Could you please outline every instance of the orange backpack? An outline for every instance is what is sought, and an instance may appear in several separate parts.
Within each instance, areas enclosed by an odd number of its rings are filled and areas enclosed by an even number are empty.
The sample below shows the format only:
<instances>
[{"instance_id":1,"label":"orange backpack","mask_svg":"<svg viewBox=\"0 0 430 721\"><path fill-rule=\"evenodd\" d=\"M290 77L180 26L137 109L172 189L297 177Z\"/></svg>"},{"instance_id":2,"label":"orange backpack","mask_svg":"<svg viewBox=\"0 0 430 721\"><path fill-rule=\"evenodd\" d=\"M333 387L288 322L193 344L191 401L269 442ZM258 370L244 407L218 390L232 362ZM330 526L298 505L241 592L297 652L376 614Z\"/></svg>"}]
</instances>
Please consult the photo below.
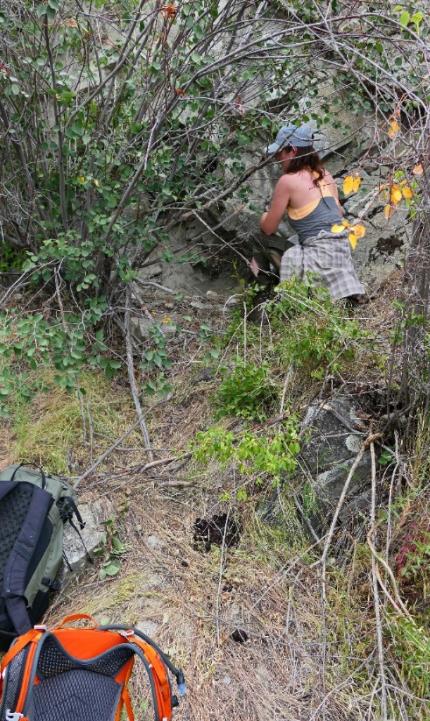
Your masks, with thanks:
<instances>
[{"instance_id":1,"label":"orange backpack","mask_svg":"<svg viewBox=\"0 0 430 721\"><path fill-rule=\"evenodd\" d=\"M154 642L138 630L120 626L98 627L92 618L86 614L75 614L65 618L59 626L51 630L38 626L19 637L2 660L0 687L1 696L0 709L0 721L121 721L124 709L129 721L135 721L128 686L136 655L141 659L149 677L155 721L169 721L172 717L172 708L178 704L177 698L173 695L169 678L169 671L176 679L180 696L185 693L184 673L175 667ZM83 619L91 622L90 628L66 628L66 623Z\"/></svg>"}]
</instances>

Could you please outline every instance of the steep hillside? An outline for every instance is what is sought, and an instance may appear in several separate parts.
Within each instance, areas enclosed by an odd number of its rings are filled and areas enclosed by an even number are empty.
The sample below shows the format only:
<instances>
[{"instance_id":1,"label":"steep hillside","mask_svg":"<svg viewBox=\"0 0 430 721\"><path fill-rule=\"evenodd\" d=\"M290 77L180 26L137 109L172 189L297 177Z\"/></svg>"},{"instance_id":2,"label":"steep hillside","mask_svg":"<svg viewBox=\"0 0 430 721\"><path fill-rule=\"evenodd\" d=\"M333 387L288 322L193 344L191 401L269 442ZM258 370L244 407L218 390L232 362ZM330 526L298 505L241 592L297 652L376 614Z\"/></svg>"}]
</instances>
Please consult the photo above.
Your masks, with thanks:
<instances>
[{"instance_id":1,"label":"steep hillside","mask_svg":"<svg viewBox=\"0 0 430 721\"><path fill-rule=\"evenodd\" d=\"M91 523L83 534L90 548L100 540L95 564L73 576L48 613L48 624L69 612L88 611L101 622L130 622L155 638L185 670L190 690L177 715L177 719L321 719L353 719L376 718L374 690L385 682L391 713L403 707L411 718L426 717L428 681L421 665L428 663L426 624L426 531L416 510L428 503L422 457L408 455L398 436L404 418L388 428L385 368L391 356L390 339L394 321L392 302L402 279L395 273L375 300L356 311L333 306L324 294L316 295L300 284L290 284L281 297L262 305L256 321L252 319L252 294L243 294L230 309L222 296L175 298L156 288L147 309L165 325L175 325L176 331L167 335L163 388L143 406L151 441L151 460L137 425L126 379L110 381L95 372L82 374L79 393L58 390L49 376L33 371L38 387L30 397L9 399L9 418L4 423L6 460L30 459L79 480L79 499ZM335 527L330 525L351 467L332 442L340 427L330 427L326 407L336 407L331 421L338 422L337 397L347 397L354 402L353 428L346 429L352 463L365 443L365 464L352 483ZM328 496L319 484L327 453L337 478ZM302 424L315 403L323 415L324 432ZM369 447L376 451L376 510L372 510L372 474ZM378 664L378 632L382 633L384 679ZM376 600L371 588L375 572L381 584ZM378 544L376 569L372 564L371 548ZM424 418L419 441L428 431Z\"/></svg>"}]
</instances>

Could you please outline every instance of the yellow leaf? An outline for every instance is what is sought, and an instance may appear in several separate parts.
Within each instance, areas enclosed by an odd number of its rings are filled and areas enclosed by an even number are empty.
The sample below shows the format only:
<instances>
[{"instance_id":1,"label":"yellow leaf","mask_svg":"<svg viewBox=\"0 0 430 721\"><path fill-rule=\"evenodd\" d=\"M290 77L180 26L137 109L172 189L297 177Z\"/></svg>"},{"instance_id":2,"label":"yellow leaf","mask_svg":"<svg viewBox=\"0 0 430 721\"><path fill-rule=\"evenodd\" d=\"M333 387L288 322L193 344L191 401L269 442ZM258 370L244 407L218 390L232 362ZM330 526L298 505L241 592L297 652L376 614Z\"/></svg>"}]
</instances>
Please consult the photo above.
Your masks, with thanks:
<instances>
[{"instance_id":1,"label":"yellow leaf","mask_svg":"<svg viewBox=\"0 0 430 721\"><path fill-rule=\"evenodd\" d=\"M100 185L100 183L98 179L94 179L93 182L96 187L99 187Z\"/></svg>"},{"instance_id":2,"label":"yellow leaf","mask_svg":"<svg viewBox=\"0 0 430 721\"><path fill-rule=\"evenodd\" d=\"M359 224L352 226L351 230L355 235L358 239L360 239L364 237L366 233L366 229L364 225L360 224Z\"/></svg>"},{"instance_id":3,"label":"yellow leaf","mask_svg":"<svg viewBox=\"0 0 430 721\"><path fill-rule=\"evenodd\" d=\"M402 192L398 185L393 185L391 189L390 198L391 203L395 205L399 203L402 199Z\"/></svg>"},{"instance_id":4,"label":"yellow leaf","mask_svg":"<svg viewBox=\"0 0 430 721\"><path fill-rule=\"evenodd\" d=\"M362 180L360 176L355 176L353 179L353 192L358 192L359 189L361 185Z\"/></svg>"},{"instance_id":5,"label":"yellow leaf","mask_svg":"<svg viewBox=\"0 0 430 721\"><path fill-rule=\"evenodd\" d=\"M346 176L343 182L343 191L346 196L354 192L357 192L361 184L361 179L358 175L354 176L350 175L351 176Z\"/></svg>"},{"instance_id":6,"label":"yellow leaf","mask_svg":"<svg viewBox=\"0 0 430 721\"><path fill-rule=\"evenodd\" d=\"M415 165L412 171L412 172L415 176L419 176L423 175L424 169L423 170L423 165L420 163L419 163Z\"/></svg>"},{"instance_id":7,"label":"yellow leaf","mask_svg":"<svg viewBox=\"0 0 430 721\"><path fill-rule=\"evenodd\" d=\"M84 176L78 176L78 178L77 179L80 184L84 184L86 181L86 177Z\"/></svg>"},{"instance_id":8,"label":"yellow leaf","mask_svg":"<svg viewBox=\"0 0 430 721\"><path fill-rule=\"evenodd\" d=\"M384 216L386 220L389 220L393 214L395 210L395 208L391 205L386 204L384 208Z\"/></svg>"},{"instance_id":9,"label":"yellow leaf","mask_svg":"<svg viewBox=\"0 0 430 721\"><path fill-rule=\"evenodd\" d=\"M355 250L357 243L358 239L355 233L351 232L348 234L348 238L351 246L353 250Z\"/></svg>"},{"instance_id":10,"label":"yellow leaf","mask_svg":"<svg viewBox=\"0 0 430 721\"><path fill-rule=\"evenodd\" d=\"M344 231L345 230L345 226L342 224L335 224L331 227L331 231L334 233L340 233Z\"/></svg>"},{"instance_id":11,"label":"yellow leaf","mask_svg":"<svg viewBox=\"0 0 430 721\"><path fill-rule=\"evenodd\" d=\"M412 189L408 186L404 186L402 189L402 192L403 198L408 199L412 199L413 195L413 193Z\"/></svg>"},{"instance_id":12,"label":"yellow leaf","mask_svg":"<svg viewBox=\"0 0 430 721\"><path fill-rule=\"evenodd\" d=\"M389 126L388 135L392 140L396 137L400 130L400 126L396 119L393 116L390 120Z\"/></svg>"},{"instance_id":13,"label":"yellow leaf","mask_svg":"<svg viewBox=\"0 0 430 721\"><path fill-rule=\"evenodd\" d=\"M344 217L341 222L344 227L344 228L348 228L350 226L350 222L346 219Z\"/></svg>"}]
</instances>

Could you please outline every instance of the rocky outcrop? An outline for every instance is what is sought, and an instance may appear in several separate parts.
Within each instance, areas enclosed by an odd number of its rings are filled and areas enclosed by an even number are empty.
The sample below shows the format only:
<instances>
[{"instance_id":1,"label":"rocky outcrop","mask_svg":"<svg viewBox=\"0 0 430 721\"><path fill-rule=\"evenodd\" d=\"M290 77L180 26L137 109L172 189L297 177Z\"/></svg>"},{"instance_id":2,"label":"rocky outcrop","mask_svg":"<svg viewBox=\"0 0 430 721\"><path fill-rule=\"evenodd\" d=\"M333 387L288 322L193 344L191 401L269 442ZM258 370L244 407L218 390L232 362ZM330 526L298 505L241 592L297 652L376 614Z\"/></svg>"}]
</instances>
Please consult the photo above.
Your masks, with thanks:
<instances>
[{"instance_id":1,"label":"rocky outcrop","mask_svg":"<svg viewBox=\"0 0 430 721\"><path fill-rule=\"evenodd\" d=\"M304 480L304 484L310 491L309 515L312 523L320 530L329 524L334 510L342 493L348 475L367 434L366 416L353 398L339 394L324 402L312 404L308 409L303 422L303 429L305 441L300 457L301 474ZM340 518L345 519L363 504L367 505L371 469L370 452L366 451L356 469L351 480L345 503Z\"/></svg>"},{"instance_id":2,"label":"rocky outcrop","mask_svg":"<svg viewBox=\"0 0 430 721\"><path fill-rule=\"evenodd\" d=\"M235 261L235 272L243 275L247 273L245 259L251 258L253 248L266 241L259 229L260 216L272 194L279 172L276 164L268 164L254 173L238 191L230 196L201 222L197 218L173 230L169 239L169 260L163 259L163 249L156 248L147 259L141 271L140 281L154 280L176 292L203 295L209 287L221 292L230 292L235 283L227 271L228 263L217 267L216 256L223 256ZM341 178L351 172L358 172L363 179L360 191L346 201L345 208L351 223L367 208L362 221L366 228L366 235L359 242L353 254L353 259L359 275L370 291L376 289L402 261L411 238L411 223L407 221L407 208L401 205L387 222L383 214L384 200L378 193L378 187L387 170L367 160L361 164L359 159L370 146L365 130L355 136L350 133L351 117L344 111L344 122L339 129L327 128L322 130L315 144L328 168L341 184ZM267 139L263 137L243 153L242 159L245 168L259 163L262 156ZM293 234L287 221L280 224L277 234L278 241L292 238ZM233 173L226 164L221 170L226 186L233 180ZM194 254L195 260L190 260L190 254ZM216 227L215 233L209 230Z\"/></svg>"},{"instance_id":3,"label":"rocky outcrop","mask_svg":"<svg viewBox=\"0 0 430 721\"><path fill-rule=\"evenodd\" d=\"M68 562L65 570L66 576L71 569L76 572L82 570L88 562L88 556L92 556L95 550L106 542L106 535L103 523L113 516L113 507L110 501L103 499L97 499L91 503L80 503L79 508L85 527L80 532L82 540L74 529L67 523L64 532L64 552Z\"/></svg>"}]
</instances>

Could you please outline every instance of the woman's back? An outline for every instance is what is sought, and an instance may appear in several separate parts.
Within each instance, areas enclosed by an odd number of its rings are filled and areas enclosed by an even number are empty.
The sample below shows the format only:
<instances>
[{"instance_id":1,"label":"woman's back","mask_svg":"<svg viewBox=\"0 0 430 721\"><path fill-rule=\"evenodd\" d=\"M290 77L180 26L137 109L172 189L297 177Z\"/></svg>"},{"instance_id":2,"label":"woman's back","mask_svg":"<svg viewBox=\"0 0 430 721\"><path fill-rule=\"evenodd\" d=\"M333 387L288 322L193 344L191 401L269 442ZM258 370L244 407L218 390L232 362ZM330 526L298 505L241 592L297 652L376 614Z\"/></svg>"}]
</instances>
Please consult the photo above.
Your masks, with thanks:
<instances>
[{"instance_id":1,"label":"woman's back","mask_svg":"<svg viewBox=\"0 0 430 721\"><path fill-rule=\"evenodd\" d=\"M336 197L337 194L335 181L329 172L324 169L322 179L315 183L318 174L307 169L303 169L295 173L287 173L288 178L289 200L288 209L295 209L300 208L313 201L320 200L322 196L331 196Z\"/></svg>"},{"instance_id":2,"label":"woman's back","mask_svg":"<svg viewBox=\"0 0 430 721\"><path fill-rule=\"evenodd\" d=\"M304 169L296 173L288 174L289 200L287 208L288 220L293 229L298 234L300 242L323 231L330 232L333 224L337 223L343 215L338 202L336 185L330 173L326 170L321 180L317 180L319 173Z\"/></svg>"}]
</instances>

